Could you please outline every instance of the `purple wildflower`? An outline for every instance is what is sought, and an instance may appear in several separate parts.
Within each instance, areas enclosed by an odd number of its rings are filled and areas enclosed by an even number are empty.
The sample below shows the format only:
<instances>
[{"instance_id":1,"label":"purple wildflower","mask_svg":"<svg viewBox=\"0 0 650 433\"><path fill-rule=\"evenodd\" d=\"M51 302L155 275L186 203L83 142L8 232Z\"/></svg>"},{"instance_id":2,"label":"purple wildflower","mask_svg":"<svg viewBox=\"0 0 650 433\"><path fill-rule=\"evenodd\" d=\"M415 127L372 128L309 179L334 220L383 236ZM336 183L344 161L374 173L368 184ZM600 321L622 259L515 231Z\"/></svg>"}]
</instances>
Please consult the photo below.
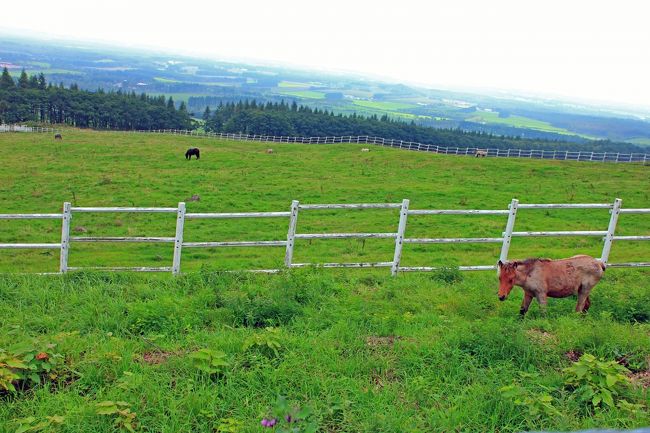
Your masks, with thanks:
<instances>
[{"instance_id":1,"label":"purple wildflower","mask_svg":"<svg viewBox=\"0 0 650 433\"><path fill-rule=\"evenodd\" d=\"M287 415L286 414L285 419L287 422L287 423L291 423L293 420L292 416L291 415Z\"/></svg>"},{"instance_id":2,"label":"purple wildflower","mask_svg":"<svg viewBox=\"0 0 650 433\"><path fill-rule=\"evenodd\" d=\"M268 419L264 418L261 422L261 424L262 426L271 428L272 427L277 423L277 419Z\"/></svg>"}]
</instances>

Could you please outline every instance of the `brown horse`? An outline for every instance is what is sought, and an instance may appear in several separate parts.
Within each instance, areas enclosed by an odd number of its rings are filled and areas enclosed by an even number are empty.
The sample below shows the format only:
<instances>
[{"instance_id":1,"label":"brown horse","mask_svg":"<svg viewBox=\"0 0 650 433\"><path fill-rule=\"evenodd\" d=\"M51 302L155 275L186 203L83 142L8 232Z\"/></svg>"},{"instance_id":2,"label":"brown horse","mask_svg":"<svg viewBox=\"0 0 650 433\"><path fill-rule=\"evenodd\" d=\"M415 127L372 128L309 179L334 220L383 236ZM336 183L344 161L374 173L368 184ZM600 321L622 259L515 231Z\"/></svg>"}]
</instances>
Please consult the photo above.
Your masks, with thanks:
<instances>
[{"instance_id":1,"label":"brown horse","mask_svg":"<svg viewBox=\"0 0 650 433\"><path fill-rule=\"evenodd\" d=\"M577 255L566 259L556 260L533 258L522 261L498 262L499 278L500 282L498 296L500 301L504 301L508 296L514 285L522 287L524 291L524 297L521 305L520 314L525 315L533 298L536 298L542 310L546 311L547 297L564 298L575 294L578 298L576 311L585 312L589 309L590 303L589 296L591 289L600 281L606 266L601 262L587 255Z\"/></svg>"}]
</instances>

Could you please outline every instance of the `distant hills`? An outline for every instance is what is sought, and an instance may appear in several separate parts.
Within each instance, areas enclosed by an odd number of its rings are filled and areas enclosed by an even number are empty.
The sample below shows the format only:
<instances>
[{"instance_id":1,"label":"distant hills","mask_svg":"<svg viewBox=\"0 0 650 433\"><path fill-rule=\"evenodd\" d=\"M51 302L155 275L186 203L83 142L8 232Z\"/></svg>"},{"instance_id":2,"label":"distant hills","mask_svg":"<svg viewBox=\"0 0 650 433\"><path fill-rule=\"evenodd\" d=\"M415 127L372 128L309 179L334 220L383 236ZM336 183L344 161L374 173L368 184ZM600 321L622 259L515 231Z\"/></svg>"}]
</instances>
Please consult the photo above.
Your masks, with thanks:
<instances>
[{"instance_id":1,"label":"distant hills","mask_svg":"<svg viewBox=\"0 0 650 433\"><path fill-rule=\"evenodd\" d=\"M78 85L80 89L131 92L171 96L177 104L184 101L189 112L199 119L207 106L214 110L219 104L254 99L259 103L287 101L336 113L384 116L424 126L539 140L560 140L586 144L593 140L608 140L650 147L650 114L605 107L593 107L552 100L511 95L487 95L428 89L367 79L362 77L220 61L160 53L104 47L88 46L78 42L39 41L5 36L0 36L0 68L7 67L14 77L18 78L23 68L31 75L43 73L49 82Z\"/></svg>"}]
</instances>

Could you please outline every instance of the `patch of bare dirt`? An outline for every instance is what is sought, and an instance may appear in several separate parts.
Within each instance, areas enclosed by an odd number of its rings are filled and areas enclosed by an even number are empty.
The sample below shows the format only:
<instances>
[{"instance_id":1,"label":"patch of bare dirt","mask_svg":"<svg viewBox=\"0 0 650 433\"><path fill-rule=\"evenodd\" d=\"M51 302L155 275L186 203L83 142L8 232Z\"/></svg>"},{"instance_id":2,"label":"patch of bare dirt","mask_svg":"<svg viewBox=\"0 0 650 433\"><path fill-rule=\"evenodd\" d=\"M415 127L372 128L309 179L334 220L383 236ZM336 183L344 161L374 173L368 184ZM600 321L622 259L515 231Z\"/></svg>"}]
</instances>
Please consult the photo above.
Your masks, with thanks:
<instances>
[{"instance_id":1,"label":"patch of bare dirt","mask_svg":"<svg viewBox=\"0 0 650 433\"><path fill-rule=\"evenodd\" d=\"M389 369L382 372L374 368L371 375L371 382L375 389L381 389L388 384L394 382L400 380L393 369Z\"/></svg>"},{"instance_id":2,"label":"patch of bare dirt","mask_svg":"<svg viewBox=\"0 0 650 433\"><path fill-rule=\"evenodd\" d=\"M528 329L526 332L530 339L538 343L542 344L553 343L557 341L556 337L552 334L543 330L535 328Z\"/></svg>"},{"instance_id":3,"label":"patch of bare dirt","mask_svg":"<svg viewBox=\"0 0 650 433\"><path fill-rule=\"evenodd\" d=\"M161 364L167 361L167 359L178 354L174 352L158 351L151 351L149 352L145 352L142 356L142 361L148 364L152 365L156 365Z\"/></svg>"},{"instance_id":4,"label":"patch of bare dirt","mask_svg":"<svg viewBox=\"0 0 650 433\"><path fill-rule=\"evenodd\" d=\"M645 389L650 387L650 370L643 371L629 374L629 377L632 383L640 386Z\"/></svg>"},{"instance_id":5,"label":"patch of bare dirt","mask_svg":"<svg viewBox=\"0 0 650 433\"><path fill-rule=\"evenodd\" d=\"M579 360L583 353L581 351L577 350L570 350L565 353L565 357L571 361L573 362L577 362Z\"/></svg>"},{"instance_id":6,"label":"patch of bare dirt","mask_svg":"<svg viewBox=\"0 0 650 433\"><path fill-rule=\"evenodd\" d=\"M397 341L401 340L401 337L397 336L386 336L382 337L376 336L370 336L366 338L366 342L367 346L375 348L376 347L392 347L395 343Z\"/></svg>"}]
</instances>

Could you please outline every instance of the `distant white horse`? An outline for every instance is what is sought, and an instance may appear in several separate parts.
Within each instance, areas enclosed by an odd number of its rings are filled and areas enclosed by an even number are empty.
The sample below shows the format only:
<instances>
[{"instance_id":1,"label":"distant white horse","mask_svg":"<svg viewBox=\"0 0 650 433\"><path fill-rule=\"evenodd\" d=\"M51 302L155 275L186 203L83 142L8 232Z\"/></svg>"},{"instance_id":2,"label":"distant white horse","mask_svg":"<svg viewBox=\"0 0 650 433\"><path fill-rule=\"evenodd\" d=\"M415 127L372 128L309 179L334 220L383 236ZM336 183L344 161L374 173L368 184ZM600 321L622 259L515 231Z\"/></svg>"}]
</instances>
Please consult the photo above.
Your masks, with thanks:
<instances>
[{"instance_id":1,"label":"distant white horse","mask_svg":"<svg viewBox=\"0 0 650 433\"><path fill-rule=\"evenodd\" d=\"M368 148L363 148L362 147L361 152L368 152L371 150Z\"/></svg>"},{"instance_id":2,"label":"distant white horse","mask_svg":"<svg viewBox=\"0 0 650 433\"><path fill-rule=\"evenodd\" d=\"M475 157L486 157L488 155L488 151L486 150L477 149L475 153Z\"/></svg>"}]
</instances>

